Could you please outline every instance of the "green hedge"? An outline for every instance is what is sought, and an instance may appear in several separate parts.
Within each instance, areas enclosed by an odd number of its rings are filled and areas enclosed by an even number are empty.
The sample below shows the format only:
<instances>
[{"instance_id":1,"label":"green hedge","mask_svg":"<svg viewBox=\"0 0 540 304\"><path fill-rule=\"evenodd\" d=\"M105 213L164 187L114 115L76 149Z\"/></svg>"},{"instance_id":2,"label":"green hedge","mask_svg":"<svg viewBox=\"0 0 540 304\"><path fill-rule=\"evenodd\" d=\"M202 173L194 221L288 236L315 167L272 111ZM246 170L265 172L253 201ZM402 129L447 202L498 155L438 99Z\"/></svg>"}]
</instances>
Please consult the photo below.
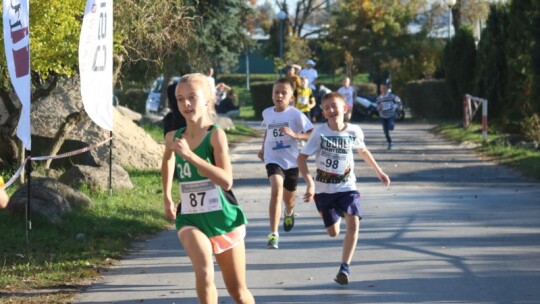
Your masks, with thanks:
<instances>
[{"instance_id":1,"label":"green hedge","mask_svg":"<svg viewBox=\"0 0 540 304\"><path fill-rule=\"evenodd\" d=\"M250 90L255 117L258 119L262 119L262 111L267 108L273 106L272 93L274 81L270 82L255 82L250 85Z\"/></svg>"},{"instance_id":2,"label":"green hedge","mask_svg":"<svg viewBox=\"0 0 540 304\"><path fill-rule=\"evenodd\" d=\"M447 84L444 80L421 80L419 81L410 82L405 85L403 98L404 102L411 110L413 116L424 118L461 118L460 115L453 114L454 117L450 116L453 108L457 107L462 105L462 100L458 100L452 101Z\"/></svg>"},{"instance_id":3,"label":"green hedge","mask_svg":"<svg viewBox=\"0 0 540 304\"><path fill-rule=\"evenodd\" d=\"M216 83L222 82L229 86L246 86L246 74L219 74L216 79ZM274 81L278 78L276 74L250 74L250 87L251 83L260 82Z\"/></svg>"},{"instance_id":4,"label":"green hedge","mask_svg":"<svg viewBox=\"0 0 540 304\"><path fill-rule=\"evenodd\" d=\"M139 113L144 114L145 112L145 105L148 94L141 89L131 88L115 92L115 93L118 98L119 104Z\"/></svg>"}]
</instances>

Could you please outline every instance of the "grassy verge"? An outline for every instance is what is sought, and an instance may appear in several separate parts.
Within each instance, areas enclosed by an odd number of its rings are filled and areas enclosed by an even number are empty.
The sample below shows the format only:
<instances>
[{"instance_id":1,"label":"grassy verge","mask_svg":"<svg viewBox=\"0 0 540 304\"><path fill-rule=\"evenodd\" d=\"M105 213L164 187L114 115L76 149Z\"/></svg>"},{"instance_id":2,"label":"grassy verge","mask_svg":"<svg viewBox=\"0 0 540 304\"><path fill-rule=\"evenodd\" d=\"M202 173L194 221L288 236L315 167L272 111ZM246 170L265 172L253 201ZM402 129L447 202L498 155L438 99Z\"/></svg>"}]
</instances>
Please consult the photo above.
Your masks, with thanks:
<instances>
[{"instance_id":1,"label":"grassy verge","mask_svg":"<svg viewBox=\"0 0 540 304\"><path fill-rule=\"evenodd\" d=\"M134 189L124 191L114 191L111 197L107 192L93 192L87 189L79 189L95 202L91 208L72 213L59 225L54 225L34 213L32 222L33 228L29 234L29 247L25 241L25 220L23 216L14 216L0 209L0 292L0 303L70 303L81 287L87 284L89 280L98 277L102 270L113 264L123 255L133 242L149 236L170 226L170 222L164 217L162 203L161 179L159 170L129 170ZM236 125L235 129L226 131L229 143L241 142L258 135L257 131L242 125ZM164 140L161 127L149 124L142 125L157 140ZM174 188L172 193L178 193Z\"/></svg>"},{"instance_id":2,"label":"grassy verge","mask_svg":"<svg viewBox=\"0 0 540 304\"><path fill-rule=\"evenodd\" d=\"M5 294L0 293L0 302L9 301L13 303L64 302L64 298L69 298L69 290L91 278L98 276L103 268L115 262L129 247L131 242L166 228L170 224L163 215L163 209L161 203L161 185L159 170L147 171L131 170L130 175L135 189L124 191L115 191L111 197L105 192L92 192L84 189L80 190L91 197L94 202L93 207L77 212L73 212L59 225L54 225L34 213L32 231L30 229L28 251L25 242L25 219L21 216L14 216L0 209L0 242L1 246L0 257L2 265L0 269L0 288ZM29 294L23 294L29 290L40 290ZM40 292L47 289L55 290L48 292Z\"/></svg>"},{"instance_id":3,"label":"grassy verge","mask_svg":"<svg viewBox=\"0 0 540 304\"><path fill-rule=\"evenodd\" d=\"M505 139L507 135L496 130L490 129L488 136L488 140L485 142L482 141L481 128L481 124L472 124L467 130L463 129L461 125L448 123L443 123L438 126L435 131L454 141L461 142L469 142L477 145L477 151L491 158L499 163L509 166L521 172L526 176L540 180L540 151L528 148L515 146L510 145Z\"/></svg>"}]
</instances>

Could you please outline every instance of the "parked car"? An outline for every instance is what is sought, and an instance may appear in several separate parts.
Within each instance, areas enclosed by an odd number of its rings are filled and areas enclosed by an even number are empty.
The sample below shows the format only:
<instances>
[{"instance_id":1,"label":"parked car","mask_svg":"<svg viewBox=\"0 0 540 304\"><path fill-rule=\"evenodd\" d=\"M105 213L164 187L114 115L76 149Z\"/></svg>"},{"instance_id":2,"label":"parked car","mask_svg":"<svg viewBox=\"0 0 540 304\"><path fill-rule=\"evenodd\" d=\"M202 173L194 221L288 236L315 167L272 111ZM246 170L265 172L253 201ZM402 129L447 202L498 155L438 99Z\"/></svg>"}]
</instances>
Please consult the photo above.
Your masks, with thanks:
<instances>
[{"instance_id":1,"label":"parked car","mask_svg":"<svg viewBox=\"0 0 540 304\"><path fill-rule=\"evenodd\" d=\"M152 85L148 91L148 96L145 104L146 114L164 114L166 109L160 108L162 87L164 82L163 80L163 76L159 76L161 77L156 78L152 84ZM181 77L178 76L172 77L170 82L167 83L167 85L171 83L177 83Z\"/></svg>"}]
</instances>

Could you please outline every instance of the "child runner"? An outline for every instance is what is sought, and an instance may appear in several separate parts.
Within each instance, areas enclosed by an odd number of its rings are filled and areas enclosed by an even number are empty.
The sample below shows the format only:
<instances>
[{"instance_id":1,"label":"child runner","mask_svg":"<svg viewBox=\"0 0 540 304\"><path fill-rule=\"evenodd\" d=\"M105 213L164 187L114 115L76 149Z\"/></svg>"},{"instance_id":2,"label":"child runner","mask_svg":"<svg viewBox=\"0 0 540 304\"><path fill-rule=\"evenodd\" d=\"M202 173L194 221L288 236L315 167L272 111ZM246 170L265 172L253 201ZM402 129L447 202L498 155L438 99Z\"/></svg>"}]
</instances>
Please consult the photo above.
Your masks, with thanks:
<instances>
[{"instance_id":1,"label":"child runner","mask_svg":"<svg viewBox=\"0 0 540 304\"><path fill-rule=\"evenodd\" d=\"M354 174L354 168L353 149L358 149L359 154L375 171L379 179L388 187L390 183L390 179L382 170L366 147L363 140L364 136L360 127L344 122L345 98L338 93L334 92L326 95L322 98L323 115L327 119L327 123L317 128L302 149L297 160L299 170L307 184L306 192L303 201L308 202L313 198L316 204L317 209L321 215L329 236L334 237L339 234L341 217L345 217L346 229L343 245L340 269L334 280L341 285L348 284L350 272L349 268L358 238L359 222L361 218L360 207L360 195L356 188L356 178ZM307 157L316 154L316 173L315 182L309 173L307 163Z\"/></svg>"},{"instance_id":2,"label":"child runner","mask_svg":"<svg viewBox=\"0 0 540 304\"><path fill-rule=\"evenodd\" d=\"M294 220L295 192L297 186L298 172L296 161L298 154L298 140L307 140L313 128L312 124L303 113L289 105L293 97L292 85L287 79L283 78L276 81L273 87L273 100L274 106L266 109L262 112L263 120L262 124L266 129L262 147L258 154L259 158L265 162L268 177L271 187L271 196L269 206L270 232L268 236L267 249L278 249L279 236L278 229L281 213L281 201L285 202L285 217L283 225L284 231L288 232L294 227Z\"/></svg>"},{"instance_id":3,"label":"child runner","mask_svg":"<svg viewBox=\"0 0 540 304\"><path fill-rule=\"evenodd\" d=\"M177 172L177 179L180 183L182 203L176 208L171 196L170 185L165 193L165 212L168 217L175 220L178 236L191 261L194 270L197 294L200 303L217 303L218 299L217 291L214 281L214 269L212 251L222 272L225 284L230 295L236 303L255 303L254 299L246 284L245 273L246 264L244 239L246 232L245 225L247 221L231 190L233 181L227 141L225 132L212 124L211 116L214 110L215 95L206 76L202 74L188 74L181 78L176 89L176 97L181 114L185 117L188 126L166 134L169 158L174 153Z\"/></svg>"},{"instance_id":4,"label":"child runner","mask_svg":"<svg viewBox=\"0 0 540 304\"><path fill-rule=\"evenodd\" d=\"M344 115L344 118L346 122L350 121L352 116L353 106L353 101L355 98L356 93L353 86L351 86L349 77L344 77L342 81L342 87L339 88L337 92L343 96L345 98L347 109Z\"/></svg>"},{"instance_id":5,"label":"child runner","mask_svg":"<svg viewBox=\"0 0 540 304\"><path fill-rule=\"evenodd\" d=\"M303 113L311 120L311 113L310 115L311 110L316 104L312 89L309 86L309 80L305 77L301 77L301 86L296 89L296 100L294 105L298 109Z\"/></svg>"},{"instance_id":6,"label":"child runner","mask_svg":"<svg viewBox=\"0 0 540 304\"><path fill-rule=\"evenodd\" d=\"M389 132L394 130L396 109L398 108L398 104L402 102L399 97L390 91L390 82L388 79L380 85L381 93L377 98L376 102L379 113L383 127L383 131L385 135L387 142L387 149L391 150L393 145L392 140Z\"/></svg>"}]
</instances>

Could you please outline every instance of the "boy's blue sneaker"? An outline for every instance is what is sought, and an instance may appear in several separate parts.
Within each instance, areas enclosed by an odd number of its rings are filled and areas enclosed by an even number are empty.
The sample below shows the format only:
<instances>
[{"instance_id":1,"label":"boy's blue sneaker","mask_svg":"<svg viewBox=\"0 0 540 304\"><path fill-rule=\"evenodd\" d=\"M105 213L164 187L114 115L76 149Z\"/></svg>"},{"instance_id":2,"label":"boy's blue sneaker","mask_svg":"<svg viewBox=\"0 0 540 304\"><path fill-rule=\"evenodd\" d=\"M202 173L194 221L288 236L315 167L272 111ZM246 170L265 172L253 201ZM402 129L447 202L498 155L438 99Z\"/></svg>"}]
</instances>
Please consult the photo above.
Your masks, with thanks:
<instances>
[{"instance_id":1,"label":"boy's blue sneaker","mask_svg":"<svg viewBox=\"0 0 540 304\"><path fill-rule=\"evenodd\" d=\"M268 249L278 249L278 245L279 239L278 235L272 233L268 235L268 241L266 247Z\"/></svg>"},{"instance_id":2,"label":"boy's blue sneaker","mask_svg":"<svg viewBox=\"0 0 540 304\"><path fill-rule=\"evenodd\" d=\"M345 263L342 263L340 267L340 269L334 280L336 282L341 285L345 285L348 284L349 280L349 273L350 275L349 269L349 265Z\"/></svg>"},{"instance_id":3,"label":"boy's blue sneaker","mask_svg":"<svg viewBox=\"0 0 540 304\"><path fill-rule=\"evenodd\" d=\"M294 226L295 221L294 216L294 209L290 216L285 213L284 219L283 228L285 232L289 232Z\"/></svg>"},{"instance_id":4,"label":"boy's blue sneaker","mask_svg":"<svg viewBox=\"0 0 540 304\"><path fill-rule=\"evenodd\" d=\"M388 143L387 150L391 150L392 148L392 143Z\"/></svg>"}]
</instances>

